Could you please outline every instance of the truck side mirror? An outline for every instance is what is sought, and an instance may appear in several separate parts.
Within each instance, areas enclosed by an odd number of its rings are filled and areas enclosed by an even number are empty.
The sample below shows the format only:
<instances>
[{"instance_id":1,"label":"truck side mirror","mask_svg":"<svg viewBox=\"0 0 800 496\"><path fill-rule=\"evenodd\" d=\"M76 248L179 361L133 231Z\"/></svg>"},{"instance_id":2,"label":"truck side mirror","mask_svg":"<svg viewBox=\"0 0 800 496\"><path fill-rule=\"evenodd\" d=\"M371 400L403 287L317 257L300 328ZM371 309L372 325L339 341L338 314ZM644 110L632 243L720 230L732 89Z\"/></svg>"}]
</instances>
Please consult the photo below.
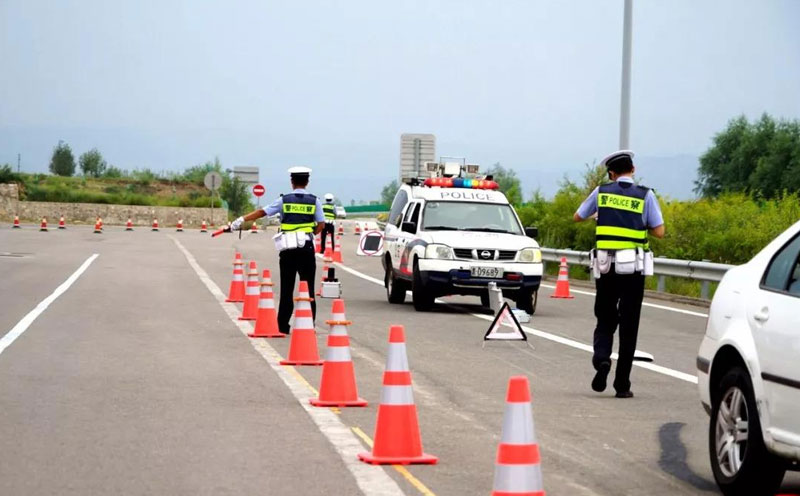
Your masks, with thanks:
<instances>
[{"instance_id":1,"label":"truck side mirror","mask_svg":"<svg viewBox=\"0 0 800 496\"><path fill-rule=\"evenodd\" d=\"M527 237L534 238L534 239L538 237L538 228L536 227L526 227L525 230L525 234Z\"/></svg>"},{"instance_id":2,"label":"truck side mirror","mask_svg":"<svg viewBox=\"0 0 800 496\"><path fill-rule=\"evenodd\" d=\"M416 223L414 222L403 222L401 227L402 231L413 234L416 233L417 227Z\"/></svg>"}]
</instances>

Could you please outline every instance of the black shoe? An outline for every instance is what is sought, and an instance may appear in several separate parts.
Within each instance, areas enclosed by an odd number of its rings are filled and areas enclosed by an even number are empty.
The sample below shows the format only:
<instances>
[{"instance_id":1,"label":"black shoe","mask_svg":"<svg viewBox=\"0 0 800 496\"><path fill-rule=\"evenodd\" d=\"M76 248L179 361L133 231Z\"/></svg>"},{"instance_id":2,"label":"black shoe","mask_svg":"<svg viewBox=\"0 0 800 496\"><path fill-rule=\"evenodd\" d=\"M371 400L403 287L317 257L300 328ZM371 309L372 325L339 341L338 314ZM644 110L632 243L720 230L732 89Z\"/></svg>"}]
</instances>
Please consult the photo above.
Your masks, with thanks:
<instances>
[{"instance_id":1,"label":"black shoe","mask_svg":"<svg viewBox=\"0 0 800 496\"><path fill-rule=\"evenodd\" d=\"M596 374L591 384L592 389L597 392L602 392L606 389L607 385L607 377L610 371L610 362L603 362L598 365Z\"/></svg>"},{"instance_id":2,"label":"black shoe","mask_svg":"<svg viewBox=\"0 0 800 496\"><path fill-rule=\"evenodd\" d=\"M634 397L634 393L632 391L628 390L629 391L619 391L615 394L616 398L630 398Z\"/></svg>"}]
</instances>

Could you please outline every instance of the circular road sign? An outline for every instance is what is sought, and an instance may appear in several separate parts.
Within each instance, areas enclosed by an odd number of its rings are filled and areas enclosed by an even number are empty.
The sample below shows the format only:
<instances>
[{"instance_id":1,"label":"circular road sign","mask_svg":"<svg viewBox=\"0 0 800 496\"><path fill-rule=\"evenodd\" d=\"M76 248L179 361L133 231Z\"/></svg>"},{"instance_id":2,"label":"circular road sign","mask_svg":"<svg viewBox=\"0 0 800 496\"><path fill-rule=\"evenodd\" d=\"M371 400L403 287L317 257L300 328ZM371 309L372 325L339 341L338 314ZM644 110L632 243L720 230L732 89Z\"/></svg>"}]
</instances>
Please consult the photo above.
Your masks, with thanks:
<instances>
[{"instance_id":1,"label":"circular road sign","mask_svg":"<svg viewBox=\"0 0 800 496\"><path fill-rule=\"evenodd\" d=\"M221 174L215 171L210 171L205 175L204 180L204 184L206 188L212 191L218 190L222 184L222 178Z\"/></svg>"},{"instance_id":2,"label":"circular road sign","mask_svg":"<svg viewBox=\"0 0 800 496\"><path fill-rule=\"evenodd\" d=\"M265 193L265 188L261 184L257 184L253 186L252 191L254 195L254 196L259 197L263 196Z\"/></svg>"}]
</instances>

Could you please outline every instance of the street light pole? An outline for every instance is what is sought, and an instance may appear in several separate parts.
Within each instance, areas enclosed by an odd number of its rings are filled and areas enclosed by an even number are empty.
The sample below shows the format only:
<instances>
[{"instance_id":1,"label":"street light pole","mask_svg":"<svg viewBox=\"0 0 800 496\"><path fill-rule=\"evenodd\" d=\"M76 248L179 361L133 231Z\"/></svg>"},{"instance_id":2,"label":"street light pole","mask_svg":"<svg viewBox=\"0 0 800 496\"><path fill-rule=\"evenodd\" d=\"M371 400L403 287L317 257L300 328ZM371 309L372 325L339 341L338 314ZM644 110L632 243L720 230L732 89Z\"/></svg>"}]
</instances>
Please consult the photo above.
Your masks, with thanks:
<instances>
[{"instance_id":1,"label":"street light pole","mask_svg":"<svg viewBox=\"0 0 800 496\"><path fill-rule=\"evenodd\" d=\"M632 30L632 6L633 0L624 0L623 39L622 68L621 97L620 122L619 149L629 149L630 145L630 97L631 75Z\"/></svg>"}]
</instances>

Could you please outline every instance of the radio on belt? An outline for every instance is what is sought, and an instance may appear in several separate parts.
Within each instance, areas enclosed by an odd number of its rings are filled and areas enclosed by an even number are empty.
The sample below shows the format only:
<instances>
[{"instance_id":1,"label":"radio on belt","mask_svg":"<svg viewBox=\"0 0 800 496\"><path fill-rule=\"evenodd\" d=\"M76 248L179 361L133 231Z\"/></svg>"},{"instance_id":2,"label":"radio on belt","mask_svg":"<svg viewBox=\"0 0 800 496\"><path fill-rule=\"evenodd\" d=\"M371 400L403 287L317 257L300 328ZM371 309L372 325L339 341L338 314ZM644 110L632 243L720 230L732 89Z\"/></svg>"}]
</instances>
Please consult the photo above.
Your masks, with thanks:
<instances>
[{"instance_id":1,"label":"radio on belt","mask_svg":"<svg viewBox=\"0 0 800 496\"><path fill-rule=\"evenodd\" d=\"M341 288L341 284L335 276L335 268L329 267L325 281L323 281L320 293L320 297L325 298L340 298L342 294Z\"/></svg>"}]
</instances>

